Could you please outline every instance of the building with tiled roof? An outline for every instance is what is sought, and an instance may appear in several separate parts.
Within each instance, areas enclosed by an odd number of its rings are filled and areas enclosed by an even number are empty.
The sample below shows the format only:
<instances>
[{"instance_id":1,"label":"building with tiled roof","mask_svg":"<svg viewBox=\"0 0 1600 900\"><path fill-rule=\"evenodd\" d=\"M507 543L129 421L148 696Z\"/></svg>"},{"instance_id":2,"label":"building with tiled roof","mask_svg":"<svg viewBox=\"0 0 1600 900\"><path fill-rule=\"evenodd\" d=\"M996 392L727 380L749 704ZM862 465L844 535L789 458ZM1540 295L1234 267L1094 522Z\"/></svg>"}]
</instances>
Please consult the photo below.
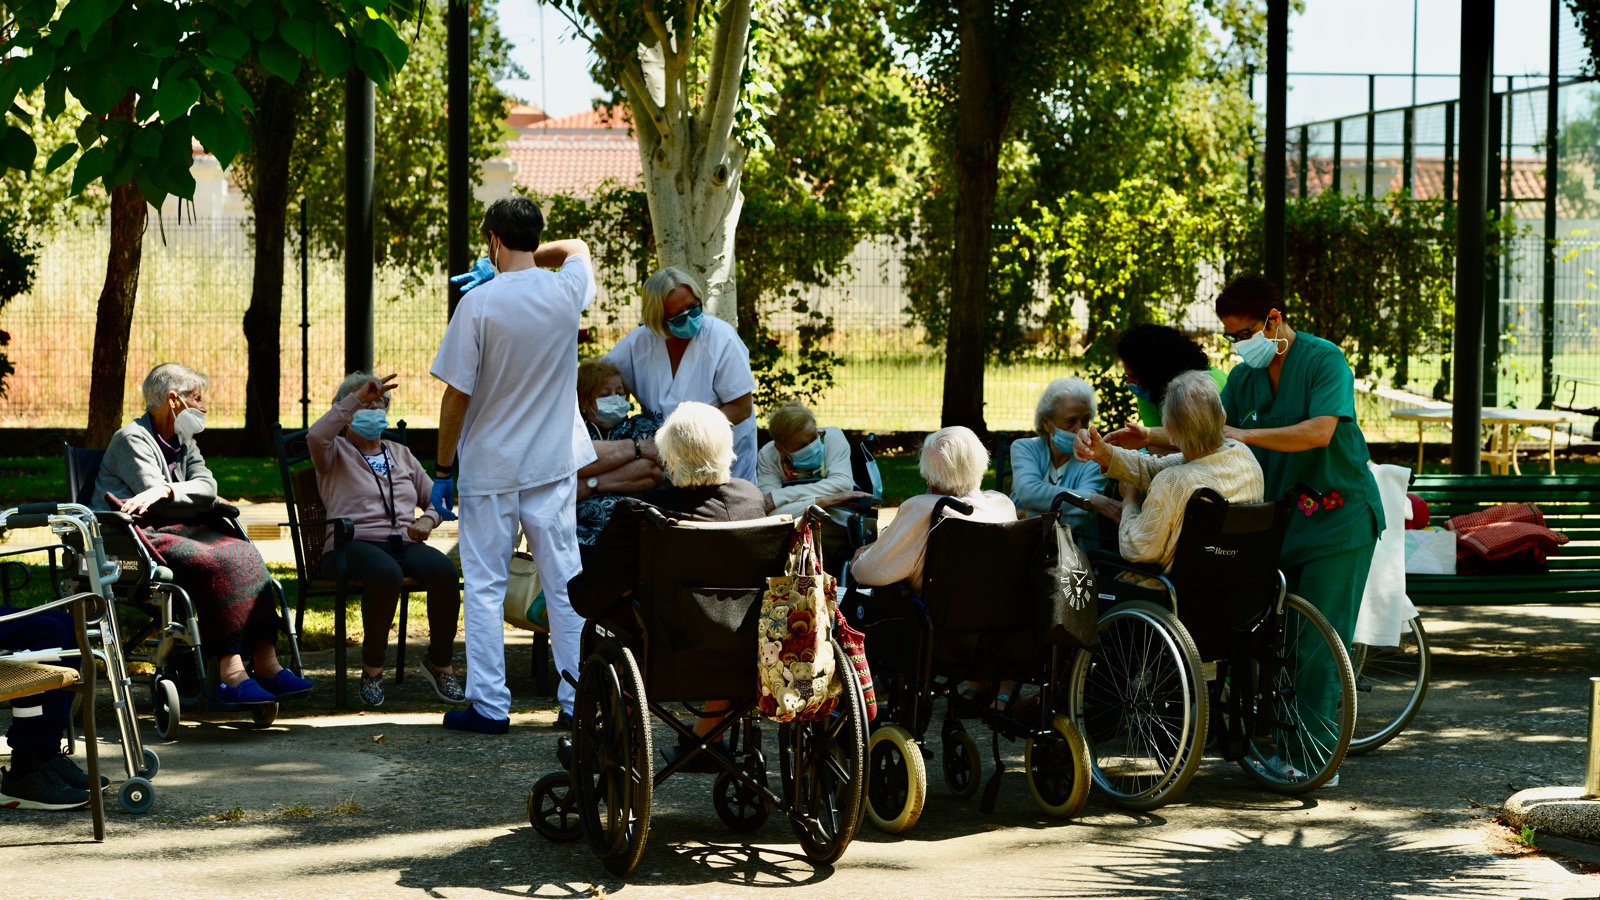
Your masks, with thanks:
<instances>
[{"instance_id":1,"label":"building with tiled roof","mask_svg":"<svg viewBox=\"0 0 1600 900\"><path fill-rule=\"evenodd\" d=\"M509 194L512 184L538 196L564 195L589 196L608 183L635 186L642 184L642 171L636 139L629 128L626 111L618 108L600 108L558 118L546 118L528 123L507 121L517 132L517 136L506 142L505 166L509 171L495 178L500 189ZM491 173L486 170L485 189L490 188Z\"/></svg>"},{"instance_id":2,"label":"building with tiled roof","mask_svg":"<svg viewBox=\"0 0 1600 900\"><path fill-rule=\"evenodd\" d=\"M1505 190L1506 167L1503 161L1499 172L1504 201L1543 201L1545 186L1545 160L1536 158L1512 158L1510 166L1510 191ZM1445 161L1442 157L1414 159L1412 195L1420 200L1444 198ZM1403 157L1379 158L1373 160L1374 195L1379 196L1401 190L1404 183ZM1334 163L1329 157L1307 159L1306 172L1306 192L1314 196L1332 188ZM1340 175L1341 189L1347 193L1362 193L1365 189L1366 159L1345 157L1341 162ZM1573 208L1568 198L1557 195L1558 215L1562 218L1578 218L1581 212ZM1290 196L1298 194L1298 159L1289 160ZM1459 178L1459 161L1452 176Z\"/></svg>"}]
</instances>

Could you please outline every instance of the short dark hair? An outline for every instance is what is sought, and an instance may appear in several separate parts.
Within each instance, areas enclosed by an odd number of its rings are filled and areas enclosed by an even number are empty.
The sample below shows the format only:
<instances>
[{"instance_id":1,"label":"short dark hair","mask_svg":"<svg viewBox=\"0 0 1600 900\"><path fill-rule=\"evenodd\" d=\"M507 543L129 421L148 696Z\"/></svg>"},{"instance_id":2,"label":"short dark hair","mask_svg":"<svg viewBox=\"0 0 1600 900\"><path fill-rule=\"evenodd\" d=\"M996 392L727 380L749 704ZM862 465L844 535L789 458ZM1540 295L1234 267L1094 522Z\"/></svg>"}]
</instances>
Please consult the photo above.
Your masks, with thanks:
<instances>
[{"instance_id":1,"label":"short dark hair","mask_svg":"<svg viewBox=\"0 0 1600 900\"><path fill-rule=\"evenodd\" d=\"M1281 292L1277 286L1263 275L1256 273L1238 275L1225 285L1215 301L1215 311L1219 317L1244 316L1263 321L1271 309L1276 309L1281 313L1287 313Z\"/></svg>"},{"instance_id":2,"label":"short dark hair","mask_svg":"<svg viewBox=\"0 0 1600 900\"><path fill-rule=\"evenodd\" d=\"M544 217L538 205L531 199L521 196L513 196L496 200L486 209L480 231L486 241L491 234L499 238L503 245L512 250L521 251L535 251L540 244L544 227Z\"/></svg>"},{"instance_id":3,"label":"short dark hair","mask_svg":"<svg viewBox=\"0 0 1600 900\"><path fill-rule=\"evenodd\" d=\"M1116 347L1117 355L1148 393L1150 401L1158 405L1164 400L1166 388L1173 378L1184 372L1209 369L1209 361L1201 347L1177 329L1168 326L1152 324L1141 324L1128 329L1119 337Z\"/></svg>"}]
</instances>

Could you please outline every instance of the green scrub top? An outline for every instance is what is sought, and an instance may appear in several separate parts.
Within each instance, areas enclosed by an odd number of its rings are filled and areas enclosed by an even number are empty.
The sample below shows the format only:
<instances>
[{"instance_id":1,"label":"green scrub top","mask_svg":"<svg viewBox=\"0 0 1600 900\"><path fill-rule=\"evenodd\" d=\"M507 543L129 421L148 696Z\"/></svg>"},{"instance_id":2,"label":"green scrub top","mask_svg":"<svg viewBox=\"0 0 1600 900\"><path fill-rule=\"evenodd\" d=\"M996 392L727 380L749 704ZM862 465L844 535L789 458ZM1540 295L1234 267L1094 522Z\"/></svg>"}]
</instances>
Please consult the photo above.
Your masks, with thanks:
<instances>
[{"instance_id":1,"label":"green scrub top","mask_svg":"<svg viewBox=\"0 0 1600 900\"><path fill-rule=\"evenodd\" d=\"M1160 408L1157 404L1142 398L1137 398L1137 412L1142 424L1148 427L1162 427ZM1215 366L1210 366L1208 370L1219 391L1225 386L1228 376L1225 371Z\"/></svg>"},{"instance_id":2,"label":"green scrub top","mask_svg":"<svg viewBox=\"0 0 1600 900\"><path fill-rule=\"evenodd\" d=\"M1328 446L1299 452L1280 452L1251 447L1265 474L1265 499L1275 500L1299 482L1310 486L1332 499L1336 492L1343 505L1331 509L1320 503L1308 516L1301 507L1293 512L1282 552L1282 563L1287 566L1375 543L1380 527L1381 507L1376 483L1367 465L1370 453L1355 418L1353 374L1340 349L1329 341L1299 331L1284 359L1277 392L1274 396L1268 371L1240 364L1233 368L1221 393L1228 424L1241 429L1287 427L1321 416L1336 416L1339 420Z\"/></svg>"}]
</instances>

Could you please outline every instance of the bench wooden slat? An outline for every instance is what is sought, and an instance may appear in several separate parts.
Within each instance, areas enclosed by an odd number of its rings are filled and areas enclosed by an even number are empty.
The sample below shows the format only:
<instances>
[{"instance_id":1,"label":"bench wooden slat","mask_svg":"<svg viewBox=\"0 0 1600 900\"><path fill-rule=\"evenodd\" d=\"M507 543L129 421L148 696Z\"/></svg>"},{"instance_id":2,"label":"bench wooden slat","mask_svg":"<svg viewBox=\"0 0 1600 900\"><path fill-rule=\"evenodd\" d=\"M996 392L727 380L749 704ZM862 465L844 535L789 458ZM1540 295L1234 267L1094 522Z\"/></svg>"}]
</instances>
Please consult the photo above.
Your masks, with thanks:
<instances>
[{"instance_id":1,"label":"bench wooden slat","mask_svg":"<svg viewBox=\"0 0 1600 900\"><path fill-rule=\"evenodd\" d=\"M1548 527L1566 534L1570 541L1549 558L1550 572L1514 575L1407 575L1407 591L1414 603L1426 605L1493 605L1600 602L1600 478L1589 476L1422 475L1414 478L1411 490L1428 502L1432 523L1441 525L1451 517L1502 504L1530 502L1538 505Z\"/></svg>"}]
</instances>

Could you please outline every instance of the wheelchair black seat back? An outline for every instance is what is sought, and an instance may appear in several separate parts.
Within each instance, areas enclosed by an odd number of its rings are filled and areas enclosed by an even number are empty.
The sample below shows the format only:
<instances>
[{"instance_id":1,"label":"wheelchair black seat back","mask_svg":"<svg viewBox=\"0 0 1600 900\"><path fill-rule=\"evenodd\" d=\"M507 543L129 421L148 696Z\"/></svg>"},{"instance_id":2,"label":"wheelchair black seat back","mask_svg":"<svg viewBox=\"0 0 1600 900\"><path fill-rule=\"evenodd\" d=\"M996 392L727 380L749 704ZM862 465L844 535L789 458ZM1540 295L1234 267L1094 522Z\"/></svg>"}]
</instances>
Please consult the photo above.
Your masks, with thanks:
<instances>
[{"instance_id":1,"label":"wheelchair black seat back","mask_svg":"<svg viewBox=\"0 0 1600 900\"><path fill-rule=\"evenodd\" d=\"M769 577L783 574L794 527L793 522L768 520L708 524L690 523L684 528L652 509L642 527L635 597L644 629L639 636L642 668L653 699L663 701L748 696L757 686L756 653L760 603Z\"/></svg>"},{"instance_id":2,"label":"wheelchair black seat back","mask_svg":"<svg viewBox=\"0 0 1600 900\"><path fill-rule=\"evenodd\" d=\"M1231 504L1211 488L1201 488L1188 500L1169 578L1177 592L1176 615L1192 635L1203 660L1221 659L1231 652L1237 635L1257 626L1282 593L1282 582L1279 570L1281 544L1294 506L1289 496L1275 501L1250 504Z\"/></svg>"},{"instance_id":3,"label":"wheelchair black seat back","mask_svg":"<svg viewBox=\"0 0 1600 900\"><path fill-rule=\"evenodd\" d=\"M922 597L933 627L935 668L959 665L965 678L1015 677L1032 679L1038 676L1042 643L1033 567L1053 514L1003 523L973 521L956 516L946 516L931 529L927 546Z\"/></svg>"}]
</instances>

